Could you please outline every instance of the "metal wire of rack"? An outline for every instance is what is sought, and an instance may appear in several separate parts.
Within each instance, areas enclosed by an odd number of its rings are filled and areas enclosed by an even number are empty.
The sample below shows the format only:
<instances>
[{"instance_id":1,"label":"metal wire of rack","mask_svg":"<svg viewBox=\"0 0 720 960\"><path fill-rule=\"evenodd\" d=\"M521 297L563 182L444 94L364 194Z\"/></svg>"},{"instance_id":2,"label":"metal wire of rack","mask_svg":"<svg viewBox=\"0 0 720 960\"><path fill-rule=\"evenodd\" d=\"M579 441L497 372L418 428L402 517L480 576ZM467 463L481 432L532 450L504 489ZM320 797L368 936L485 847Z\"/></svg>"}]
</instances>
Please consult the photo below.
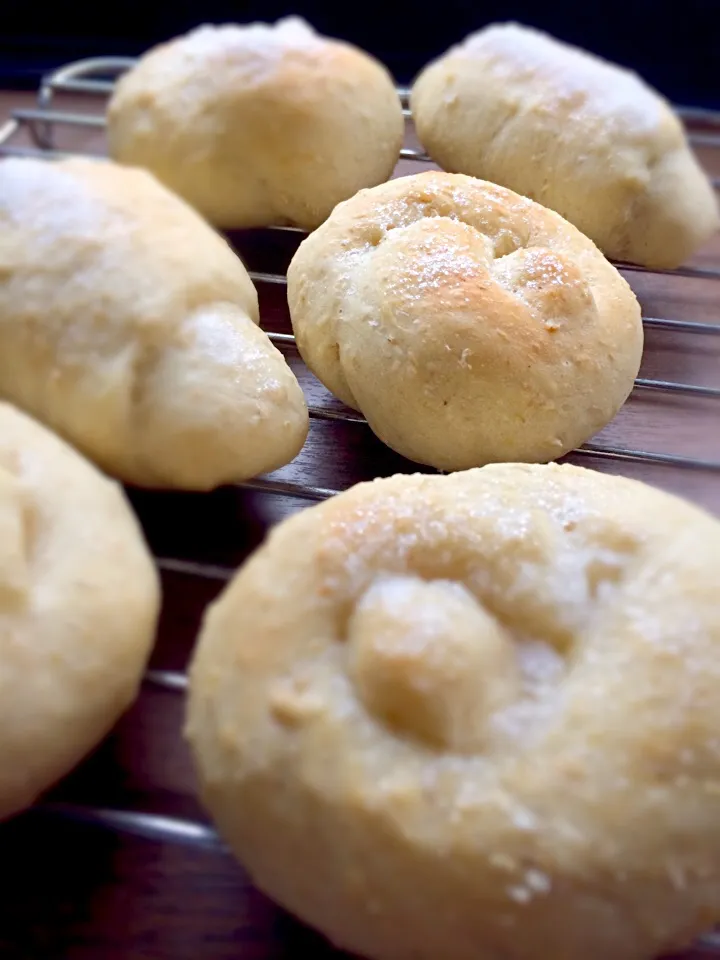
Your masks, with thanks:
<instances>
[{"instance_id":1,"label":"metal wire of rack","mask_svg":"<svg viewBox=\"0 0 720 960\"><path fill-rule=\"evenodd\" d=\"M129 58L93 58L66 65L45 78L40 87L35 108L16 108L7 122L0 126L0 156L30 156L51 159L74 155L56 149L56 129L70 126L102 129L105 125L104 113L80 113L55 108L56 94L81 94L103 100L111 94L117 78L136 62ZM220 849L222 845L214 830L207 825L153 814L45 802L35 809L36 814L67 818L145 837ZM589 458L671 466L720 474L720 460L684 456L586 442L576 453ZM321 501L340 492L334 489L293 482L266 476L240 484L246 489L311 501ZM690 107L676 107L678 113L686 123L702 123L710 132L688 132L691 143L702 148L720 149L720 112ZM720 388L659 379L638 378L635 383L636 391L720 400ZM160 570L223 582L230 579L234 571L228 567L163 557L155 557ZM720 324L643 316L645 329L710 337L720 336ZM615 264L624 271L703 280L720 280L720 269L689 266L661 272L625 262ZM187 688L187 676L179 671L151 669L146 673L145 682L169 691L183 693ZM310 405L310 417L315 420L332 420L366 427L366 419L353 411ZM255 283L281 285L287 282L283 273L249 272ZM280 347L295 349L294 337L288 333L269 332L270 339ZM720 933L712 933L701 939L700 948L713 952L720 949ZM422 151L405 147L400 154L404 161L430 161ZM11 142L20 132L28 132L34 146L17 146ZM409 116L409 90L399 87L404 113ZM269 230L304 234L298 227L277 226ZM713 179L714 187L720 190L720 176Z\"/></svg>"}]
</instances>

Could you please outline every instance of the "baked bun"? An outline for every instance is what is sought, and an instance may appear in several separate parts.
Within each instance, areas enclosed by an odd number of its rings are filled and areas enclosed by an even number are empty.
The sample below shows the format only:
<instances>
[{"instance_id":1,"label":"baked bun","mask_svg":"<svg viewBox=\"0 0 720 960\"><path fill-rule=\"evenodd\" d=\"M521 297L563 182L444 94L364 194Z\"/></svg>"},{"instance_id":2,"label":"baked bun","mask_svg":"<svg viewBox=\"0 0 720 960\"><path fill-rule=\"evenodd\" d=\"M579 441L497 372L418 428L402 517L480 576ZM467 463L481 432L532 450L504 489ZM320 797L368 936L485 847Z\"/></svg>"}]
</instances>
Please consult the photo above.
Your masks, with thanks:
<instances>
[{"instance_id":1,"label":"baked bun","mask_svg":"<svg viewBox=\"0 0 720 960\"><path fill-rule=\"evenodd\" d=\"M505 957L515 960L640 960L685 942L716 920L720 891L720 697L719 523L692 506L639 483L570 466L505 464L448 476L397 476L356 487L282 523L236 577L207 616L192 666L187 729L205 801L220 829L259 887L341 947L376 960L472 960Z\"/></svg>"},{"instance_id":2,"label":"baked bun","mask_svg":"<svg viewBox=\"0 0 720 960\"><path fill-rule=\"evenodd\" d=\"M494 461L542 461L557 458L593 435L613 417L631 391L639 365L643 341L640 308L629 286L589 240L555 214L503 188L462 176L430 172L394 181L361 193L338 207L325 224L301 244L288 270L288 299L298 347L309 368L346 404L363 412L377 436L409 459L447 470L467 468Z\"/></svg>"},{"instance_id":3,"label":"baked bun","mask_svg":"<svg viewBox=\"0 0 720 960\"><path fill-rule=\"evenodd\" d=\"M145 172L106 162L76 159L53 163L26 159L0 161L0 394L44 421L114 476L139 485L204 489L276 468L292 459L303 444L309 425L302 390L282 357L258 326L258 296L240 260L197 214Z\"/></svg>"},{"instance_id":4,"label":"baked bun","mask_svg":"<svg viewBox=\"0 0 720 960\"><path fill-rule=\"evenodd\" d=\"M595 241L607 256L663 269L678 266L718 229L718 208L713 189L688 146L683 127L667 102L634 74L539 32L516 24L491 25L466 39L424 70L413 85L411 100L412 113L420 140L432 158L444 168L498 182L557 211Z\"/></svg>"},{"instance_id":5,"label":"baked bun","mask_svg":"<svg viewBox=\"0 0 720 960\"><path fill-rule=\"evenodd\" d=\"M26 807L85 756L101 739L135 697L153 641L159 603L158 578L135 519L120 488L49 431L9 405L0 402L0 819Z\"/></svg>"},{"instance_id":6,"label":"baked bun","mask_svg":"<svg viewBox=\"0 0 720 960\"><path fill-rule=\"evenodd\" d=\"M290 223L311 229L323 221L337 203L360 189L388 179L397 161L405 129L401 105L390 74L380 63L351 45L319 36L300 18L287 18L275 24L204 26L150 51L119 82L107 110L110 154L120 161L147 167L219 227L248 227Z\"/></svg>"}]
</instances>

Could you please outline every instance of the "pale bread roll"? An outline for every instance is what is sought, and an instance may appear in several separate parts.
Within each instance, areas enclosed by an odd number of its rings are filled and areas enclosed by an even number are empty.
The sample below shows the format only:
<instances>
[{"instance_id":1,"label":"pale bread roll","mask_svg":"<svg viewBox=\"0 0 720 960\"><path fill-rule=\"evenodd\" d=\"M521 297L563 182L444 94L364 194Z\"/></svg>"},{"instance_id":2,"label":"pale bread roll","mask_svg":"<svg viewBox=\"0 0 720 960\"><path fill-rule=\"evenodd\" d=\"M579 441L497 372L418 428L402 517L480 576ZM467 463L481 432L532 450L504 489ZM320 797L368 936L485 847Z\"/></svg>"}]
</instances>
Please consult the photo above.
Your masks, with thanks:
<instances>
[{"instance_id":1,"label":"pale bread roll","mask_svg":"<svg viewBox=\"0 0 720 960\"><path fill-rule=\"evenodd\" d=\"M227 244L189 207L160 185L149 173L106 162L76 159L53 163L26 159L0 161L0 393L59 432L109 473L128 482L149 486L206 489L273 469L291 460L302 447L308 428L307 410L299 385L285 361L258 326L258 297L244 267Z\"/></svg>"},{"instance_id":2,"label":"pale bread roll","mask_svg":"<svg viewBox=\"0 0 720 960\"><path fill-rule=\"evenodd\" d=\"M555 210L595 241L607 256L659 268L677 267L718 229L718 209L713 189L688 145L682 125L667 102L635 74L529 28L513 24L499 24L482 29L423 70L412 88L412 112L418 135L427 152L444 168L500 183Z\"/></svg>"},{"instance_id":3,"label":"pale bread roll","mask_svg":"<svg viewBox=\"0 0 720 960\"><path fill-rule=\"evenodd\" d=\"M649 960L685 943L715 923L720 895L720 593L720 524L691 505L639 483L570 466L501 465L445 476L398 476L361 485L280 524L208 613L191 669L188 729L204 799L222 834L261 889L345 949L373 960Z\"/></svg>"},{"instance_id":4,"label":"pale bread roll","mask_svg":"<svg viewBox=\"0 0 720 960\"><path fill-rule=\"evenodd\" d=\"M632 389L640 361L643 338L639 304L626 282L588 239L554 213L503 188L459 175L428 172L363 191L337 208L327 222L301 244L288 270L288 300L298 347L309 368L346 404L363 412L374 432L388 445L410 459L449 471L496 461L542 461L557 458L589 438L613 417Z\"/></svg>"},{"instance_id":5,"label":"pale bread roll","mask_svg":"<svg viewBox=\"0 0 720 960\"><path fill-rule=\"evenodd\" d=\"M381 64L354 46L318 35L301 19L292 17L273 24L205 26L151 50L119 82L107 110L110 153L119 161L147 167L215 224L224 227L248 227L291 223L310 229L324 221L336 204L361 188L386 181L397 162L404 132L401 105L390 74Z\"/></svg>"},{"instance_id":6,"label":"pale bread roll","mask_svg":"<svg viewBox=\"0 0 720 960\"><path fill-rule=\"evenodd\" d=\"M0 819L22 810L84 757L99 741L135 698L154 637L159 604L159 580L140 530L120 488L49 431L8 404L0 403Z\"/></svg>"}]
</instances>

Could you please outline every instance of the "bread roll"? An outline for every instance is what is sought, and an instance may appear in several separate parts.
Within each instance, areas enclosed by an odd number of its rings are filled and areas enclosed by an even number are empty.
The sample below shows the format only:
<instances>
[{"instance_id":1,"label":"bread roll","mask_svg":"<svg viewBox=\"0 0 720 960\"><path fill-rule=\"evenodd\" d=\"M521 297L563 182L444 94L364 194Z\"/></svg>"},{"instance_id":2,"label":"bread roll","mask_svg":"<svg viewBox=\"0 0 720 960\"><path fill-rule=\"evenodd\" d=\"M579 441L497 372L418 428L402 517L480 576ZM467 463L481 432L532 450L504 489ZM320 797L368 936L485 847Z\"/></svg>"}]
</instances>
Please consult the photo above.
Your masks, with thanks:
<instances>
[{"instance_id":1,"label":"bread roll","mask_svg":"<svg viewBox=\"0 0 720 960\"><path fill-rule=\"evenodd\" d=\"M639 366L643 340L639 305L628 285L588 239L554 213L503 188L462 176L428 172L363 191L337 208L325 224L302 243L288 270L288 301L299 350L310 368L345 404L362 411L377 436L407 458L449 471L496 461L542 461L557 458L593 435L613 417L631 390Z\"/></svg>"},{"instance_id":2,"label":"bread roll","mask_svg":"<svg viewBox=\"0 0 720 960\"><path fill-rule=\"evenodd\" d=\"M607 256L656 268L676 268L718 229L718 209L712 187L690 150L682 126L667 102L633 73L556 40L540 32L514 24L500 24L480 30L426 68L414 83L411 100L412 112L419 138L431 157L447 170L473 175L502 184L557 211L595 241Z\"/></svg>"},{"instance_id":3,"label":"bread roll","mask_svg":"<svg viewBox=\"0 0 720 960\"><path fill-rule=\"evenodd\" d=\"M308 429L307 409L299 386L282 356L258 327L258 296L242 264L226 244L190 208L159 185L150 174L106 162L76 159L54 163L25 159L0 161L0 397L11 400L59 432L108 472L128 482L149 486L206 489L275 468L291 460L302 446Z\"/></svg>"},{"instance_id":4,"label":"bread roll","mask_svg":"<svg viewBox=\"0 0 720 960\"><path fill-rule=\"evenodd\" d=\"M0 403L0 819L28 806L97 744L135 696L154 637L159 601L158 579L138 526L121 490L57 437L8 404Z\"/></svg>"},{"instance_id":5,"label":"bread roll","mask_svg":"<svg viewBox=\"0 0 720 960\"><path fill-rule=\"evenodd\" d=\"M447 476L400 476L364 484L282 522L207 614L191 671L188 730L205 802L224 836L260 888L344 949L375 960L560 960L647 960L688 941L716 921L720 890L720 697L719 523L692 506L640 483L569 466L504 464Z\"/></svg>"},{"instance_id":6,"label":"bread roll","mask_svg":"<svg viewBox=\"0 0 720 960\"><path fill-rule=\"evenodd\" d=\"M387 180L397 162L404 132L402 109L391 76L380 63L353 46L317 35L302 19L288 18L273 24L205 26L150 51L119 83L108 109L108 132L111 155L120 161L146 167L218 226L249 227L289 223L312 229L325 219L336 204L362 188Z\"/></svg>"}]
</instances>

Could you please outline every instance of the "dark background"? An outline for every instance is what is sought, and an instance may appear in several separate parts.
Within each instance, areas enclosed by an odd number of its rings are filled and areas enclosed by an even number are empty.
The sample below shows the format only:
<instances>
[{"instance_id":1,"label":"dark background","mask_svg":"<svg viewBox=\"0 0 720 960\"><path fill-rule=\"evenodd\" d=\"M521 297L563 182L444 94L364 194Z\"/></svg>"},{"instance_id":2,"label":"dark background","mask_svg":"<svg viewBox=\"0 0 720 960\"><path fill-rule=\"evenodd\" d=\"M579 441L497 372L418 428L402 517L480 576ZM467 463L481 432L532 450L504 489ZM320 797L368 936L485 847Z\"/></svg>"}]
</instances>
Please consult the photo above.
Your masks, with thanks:
<instances>
[{"instance_id":1,"label":"dark background","mask_svg":"<svg viewBox=\"0 0 720 960\"><path fill-rule=\"evenodd\" d=\"M252 3L211 0L129 0L77 2L17 0L0 0L0 85L35 87L41 74L67 61L93 55L136 55L148 47L203 22L270 20L295 12L305 17L321 32L353 41L386 62L400 83L407 83L426 62L469 32L495 20L514 19L546 29L560 37L638 70L654 85L676 102L720 107L720 0L641 0L606 0L595 3L548 2L544 3L498 2L475 0L417 0L397 3L392 0L300 0L294 5L273 0Z\"/></svg>"}]
</instances>

